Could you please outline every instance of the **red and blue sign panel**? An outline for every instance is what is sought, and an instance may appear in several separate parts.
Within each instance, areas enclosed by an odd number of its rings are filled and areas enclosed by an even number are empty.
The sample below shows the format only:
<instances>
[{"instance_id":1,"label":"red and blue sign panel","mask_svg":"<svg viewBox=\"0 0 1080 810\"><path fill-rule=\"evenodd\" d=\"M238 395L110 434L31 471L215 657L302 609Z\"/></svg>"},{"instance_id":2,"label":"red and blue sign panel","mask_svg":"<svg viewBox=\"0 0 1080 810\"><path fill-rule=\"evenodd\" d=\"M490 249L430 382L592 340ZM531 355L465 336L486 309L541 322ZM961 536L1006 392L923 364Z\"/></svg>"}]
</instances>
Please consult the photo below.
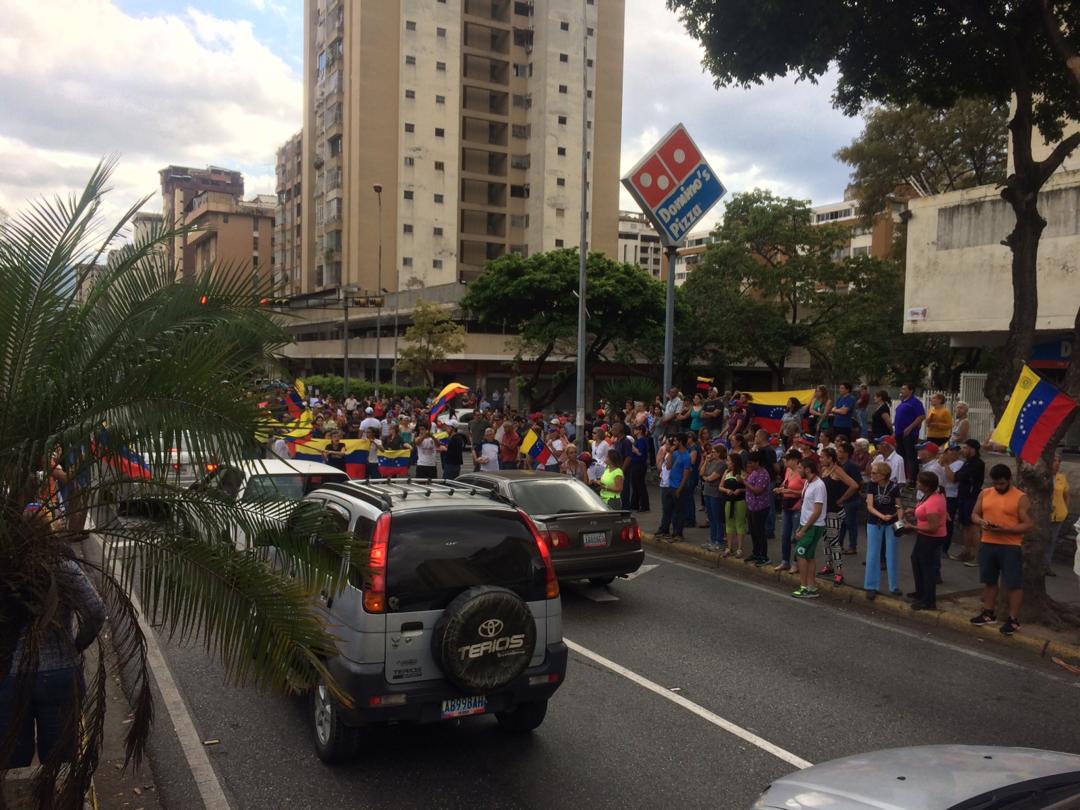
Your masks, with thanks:
<instances>
[{"instance_id":1,"label":"red and blue sign panel","mask_svg":"<svg viewBox=\"0 0 1080 810\"><path fill-rule=\"evenodd\" d=\"M722 197L726 190L682 124L678 124L621 180L659 232L665 245L676 246L682 243L693 228Z\"/></svg>"}]
</instances>

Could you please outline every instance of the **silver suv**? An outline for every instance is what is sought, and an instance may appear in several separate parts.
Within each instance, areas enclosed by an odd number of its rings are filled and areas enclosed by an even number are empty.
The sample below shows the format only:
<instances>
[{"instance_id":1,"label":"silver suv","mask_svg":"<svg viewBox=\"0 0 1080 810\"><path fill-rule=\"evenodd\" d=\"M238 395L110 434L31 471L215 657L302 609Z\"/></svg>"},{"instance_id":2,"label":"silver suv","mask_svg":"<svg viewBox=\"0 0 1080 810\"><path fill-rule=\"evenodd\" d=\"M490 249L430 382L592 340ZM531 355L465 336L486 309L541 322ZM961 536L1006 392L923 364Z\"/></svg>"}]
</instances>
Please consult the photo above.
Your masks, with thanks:
<instances>
[{"instance_id":1,"label":"silver suv","mask_svg":"<svg viewBox=\"0 0 1080 810\"><path fill-rule=\"evenodd\" d=\"M339 593L320 596L328 623L338 637L338 655L326 663L335 681L350 698L351 706L338 701L324 683L313 689L311 712L316 752L326 762L338 762L354 754L365 726L402 722L429 723L492 712L505 730L527 732L542 724L549 699L564 680L568 652L563 640L558 581L547 549L530 517L483 488L452 482L426 482L396 479L329 484L313 491L303 500L319 502L333 517L338 531L351 531L361 552L347 562L347 583Z\"/></svg>"}]
</instances>

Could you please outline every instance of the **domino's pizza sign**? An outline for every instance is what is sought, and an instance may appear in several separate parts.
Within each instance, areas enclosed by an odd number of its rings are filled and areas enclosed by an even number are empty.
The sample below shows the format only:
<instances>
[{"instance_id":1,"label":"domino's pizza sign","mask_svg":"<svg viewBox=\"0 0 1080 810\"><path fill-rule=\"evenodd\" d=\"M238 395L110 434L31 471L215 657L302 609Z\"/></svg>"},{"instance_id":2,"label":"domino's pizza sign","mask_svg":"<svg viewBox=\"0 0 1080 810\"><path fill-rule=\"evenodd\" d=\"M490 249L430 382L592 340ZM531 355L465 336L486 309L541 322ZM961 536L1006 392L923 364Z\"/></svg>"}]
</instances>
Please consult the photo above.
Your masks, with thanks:
<instances>
[{"instance_id":1,"label":"domino's pizza sign","mask_svg":"<svg viewBox=\"0 0 1080 810\"><path fill-rule=\"evenodd\" d=\"M660 233L666 246L679 246L692 229L721 198L727 191L693 141L682 124L677 124L661 140L621 181Z\"/></svg>"}]
</instances>

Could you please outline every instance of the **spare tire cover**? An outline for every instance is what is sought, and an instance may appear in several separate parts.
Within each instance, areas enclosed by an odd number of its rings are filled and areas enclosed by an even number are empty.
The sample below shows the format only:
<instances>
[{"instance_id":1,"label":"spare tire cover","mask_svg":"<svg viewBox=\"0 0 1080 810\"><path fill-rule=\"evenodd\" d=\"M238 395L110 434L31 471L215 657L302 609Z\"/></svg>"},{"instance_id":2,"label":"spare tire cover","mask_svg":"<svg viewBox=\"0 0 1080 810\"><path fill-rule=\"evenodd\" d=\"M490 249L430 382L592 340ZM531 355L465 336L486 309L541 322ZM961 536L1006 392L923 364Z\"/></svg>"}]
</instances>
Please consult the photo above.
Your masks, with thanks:
<instances>
[{"instance_id":1,"label":"spare tire cover","mask_svg":"<svg viewBox=\"0 0 1080 810\"><path fill-rule=\"evenodd\" d=\"M505 687L527 668L536 644L536 628L534 616L524 601L511 590L493 586L478 586L463 592L450 603L436 624L433 640L435 658L448 679L463 690L478 693Z\"/></svg>"}]
</instances>

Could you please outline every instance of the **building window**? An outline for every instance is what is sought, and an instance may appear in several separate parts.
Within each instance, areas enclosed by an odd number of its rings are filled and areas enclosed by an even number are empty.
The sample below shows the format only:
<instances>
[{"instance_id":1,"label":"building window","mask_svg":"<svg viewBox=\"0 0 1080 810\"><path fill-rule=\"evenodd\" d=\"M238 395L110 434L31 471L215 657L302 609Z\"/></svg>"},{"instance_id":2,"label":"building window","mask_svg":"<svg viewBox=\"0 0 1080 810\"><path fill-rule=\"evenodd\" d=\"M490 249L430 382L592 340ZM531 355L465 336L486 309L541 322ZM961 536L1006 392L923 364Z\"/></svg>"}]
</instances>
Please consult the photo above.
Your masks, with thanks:
<instances>
[{"instance_id":1,"label":"building window","mask_svg":"<svg viewBox=\"0 0 1080 810\"><path fill-rule=\"evenodd\" d=\"M416 22L414 21L406 20L405 27L407 31L416 31Z\"/></svg>"},{"instance_id":2,"label":"building window","mask_svg":"<svg viewBox=\"0 0 1080 810\"><path fill-rule=\"evenodd\" d=\"M590 88L588 91L587 89L587 98L592 98L593 96L593 92Z\"/></svg>"},{"instance_id":3,"label":"building window","mask_svg":"<svg viewBox=\"0 0 1080 810\"><path fill-rule=\"evenodd\" d=\"M563 115L559 115L557 120L559 125L566 125L567 123L567 116Z\"/></svg>"},{"instance_id":4,"label":"building window","mask_svg":"<svg viewBox=\"0 0 1080 810\"><path fill-rule=\"evenodd\" d=\"M530 125L526 124L525 125L513 124L512 127L512 136L516 138L525 139L529 138L531 130Z\"/></svg>"},{"instance_id":5,"label":"building window","mask_svg":"<svg viewBox=\"0 0 1080 810\"><path fill-rule=\"evenodd\" d=\"M529 185L511 185L511 197L516 198L529 198Z\"/></svg>"},{"instance_id":6,"label":"building window","mask_svg":"<svg viewBox=\"0 0 1080 810\"><path fill-rule=\"evenodd\" d=\"M416 65L416 57L412 55L406 55L405 60L406 65Z\"/></svg>"},{"instance_id":7,"label":"building window","mask_svg":"<svg viewBox=\"0 0 1080 810\"><path fill-rule=\"evenodd\" d=\"M586 60L587 66L588 67L590 68L594 66L594 60L590 58Z\"/></svg>"},{"instance_id":8,"label":"building window","mask_svg":"<svg viewBox=\"0 0 1080 810\"><path fill-rule=\"evenodd\" d=\"M561 218L565 216L565 209L561 208L556 208L555 210L555 214L557 218Z\"/></svg>"},{"instance_id":9,"label":"building window","mask_svg":"<svg viewBox=\"0 0 1080 810\"><path fill-rule=\"evenodd\" d=\"M404 125L404 129L406 133L413 133L415 130L414 124L407 121Z\"/></svg>"},{"instance_id":10,"label":"building window","mask_svg":"<svg viewBox=\"0 0 1080 810\"><path fill-rule=\"evenodd\" d=\"M446 63L440 61L436 63L436 70L442 72L446 72Z\"/></svg>"},{"instance_id":11,"label":"building window","mask_svg":"<svg viewBox=\"0 0 1080 810\"><path fill-rule=\"evenodd\" d=\"M438 137L445 137L445 129L443 128L435 128L435 136Z\"/></svg>"},{"instance_id":12,"label":"building window","mask_svg":"<svg viewBox=\"0 0 1080 810\"><path fill-rule=\"evenodd\" d=\"M511 245L508 251L512 254L517 254L523 256L528 256L528 249L527 245Z\"/></svg>"},{"instance_id":13,"label":"building window","mask_svg":"<svg viewBox=\"0 0 1080 810\"><path fill-rule=\"evenodd\" d=\"M402 258L402 266L407 267L411 267L413 262L411 257L406 256Z\"/></svg>"},{"instance_id":14,"label":"building window","mask_svg":"<svg viewBox=\"0 0 1080 810\"><path fill-rule=\"evenodd\" d=\"M564 240L560 239L556 239L555 242L555 246L556 248L560 248L564 247Z\"/></svg>"},{"instance_id":15,"label":"building window","mask_svg":"<svg viewBox=\"0 0 1080 810\"><path fill-rule=\"evenodd\" d=\"M558 177L556 181L557 185L561 187L565 187L566 183L566 179L562 177Z\"/></svg>"},{"instance_id":16,"label":"building window","mask_svg":"<svg viewBox=\"0 0 1080 810\"><path fill-rule=\"evenodd\" d=\"M510 162L511 168L518 169L529 169L531 161L529 156L531 155L526 154L522 155L511 155Z\"/></svg>"},{"instance_id":17,"label":"building window","mask_svg":"<svg viewBox=\"0 0 1080 810\"><path fill-rule=\"evenodd\" d=\"M435 95L435 101L437 105L445 104L446 100L445 95Z\"/></svg>"},{"instance_id":18,"label":"building window","mask_svg":"<svg viewBox=\"0 0 1080 810\"><path fill-rule=\"evenodd\" d=\"M568 93L568 89L567 85L559 85L558 87L558 91L560 94L564 94Z\"/></svg>"},{"instance_id":19,"label":"building window","mask_svg":"<svg viewBox=\"0 0 1080 810\"><path fill-rule=\"evenodd\" d=\"M568 31L570 30L570 26L569 22L565 21L564 21L560 23L560 27L562 31Z\"/></svg>"},{"instance_id":20,"label":"building window","mask_svg":"<svg viewBox=\"0 0 1080 810\"><path fill-rule=\"evenodd\" d=\"M434 259L432 263L433 269L442 269L443 265L443 261L440 259Z\"/></svg>"},{"instance_id":21,"label":"building window","mask_svg":"<svg viewBox=\"0 0 1080 810\"><path fill-rule=\"evenodd\" d=\"M564 53L560 53L560 62L565 63L567 63L569 60L568 54Z\"/></svg>"},{"instance_id":22,"label":"building window","mask_svg":"<svg viewBox=\"0 0 1080 810\"><path fill-rule=\"evenodd\" d=\"M560 156L566 156L567 152L565 147L557 147L557 155Z\"/></svg>"},{"instance_id":23,"label":"building window","mask_svg":"<svg viewBox=\"0 0 1080 810\"><path fill-rule=\"evenodd\" d=\"M444 232L442 227L437 226L433 228L433 235L437 237L442 237Z\"/></svg>"},{"instance_id":24,"label":"building window","mask_svg":"<svg viewBox=\"0 0 1080 810\"><path fill-rule=\"evenodd\" d=\"M405 89L405 99L415 99L415 91L411 89Z\"/></svg>"},{"instance_id":25,"label":"building window","mask_svg":"<svg viewBox=\"0 0 1080 810\"><path fill-rule=\"evenodd\" d=\"M408 234L413 234L413 225L406 222L403 226L403 233Z\"/></svg>"},{"instance_id":26,"label":"building window","mask_svg":"<svg viewBox=\"0 0 1080 810\"><path fill-rule=\"evenodd\" d=\"M444 195L441 193L435 193L433 196L434 203L438 204L442 204L444 201Z\"/></svg>"},{"instance_id":27,"label":"building window","mask_svg":"<svg viewBox=\"0 0 1080 810\"><path fill-rule=\"evenodd\" d=\"M434 165L435 171L445 171L445 165L443 161L435 161Z\"/></svg>"},{"instance_id":28,"label":"building window","mask_svg":"<svg viewBox=\"0 0 1080 810\"><path fill-rule=\"evenodd\" d=\"M589 26L586 30L587 36L593 36L594 34L594 29L590 27Z\"/></svg>"},{"instance_id":29,"label":"building window","mask_svg":"<svg viewBox=\"0 0 1080 810\"><path fill-rule=\"evenodd\" d=\"M520 215L516 214L511 216L511 226L515 228L524 228L529 226L529 214Z\"/></svg>"},{"instance_id":30,"label":"building window","mask_svg":"<svg viewBox=\"0 0 1080 810\"><path fill-rule=\"evenodd\" d=\"M404 165L407 167L411 167L415 164L415 159L409 155L404 158Z\"/></svg>"},{"instance_id":31,"label":"building window","mask_svg":"<svg viewBox=\"0 0 1080 810\"><path fill-rule=\"evenodd\" d=\"M413 190L404 190L403 194L404 200L412 200L414 196Z\"/></svg>"},{"instance_id":32,"label":"building window","mask_svg":"<svg viewBox=\"0 0 1080 810\"><path fill-rule=\"evenodd\" d=\"M447 34L446 28L440 27L436 27L436 33L438 38L446 38Z\"/></svg>"}]
</instances>

